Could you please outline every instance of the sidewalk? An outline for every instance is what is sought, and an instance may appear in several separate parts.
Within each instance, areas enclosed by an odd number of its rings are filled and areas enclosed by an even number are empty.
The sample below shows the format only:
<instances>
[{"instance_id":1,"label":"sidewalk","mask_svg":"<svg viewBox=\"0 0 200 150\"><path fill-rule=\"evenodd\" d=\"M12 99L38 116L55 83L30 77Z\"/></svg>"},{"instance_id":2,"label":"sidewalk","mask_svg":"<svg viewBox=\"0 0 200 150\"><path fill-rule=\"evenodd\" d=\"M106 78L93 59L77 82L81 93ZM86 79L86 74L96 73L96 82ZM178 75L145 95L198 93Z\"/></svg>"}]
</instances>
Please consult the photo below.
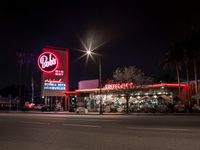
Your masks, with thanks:
<instances>
[{"instance_id":1,"label":"sidewalk","mask_svg":"<svg viewBox=\"0 0 200 150\"><path fill-rule=\"evenodd\" d=\"M109 113L105 113L105 112L102 114L101 115L127 115L128 117L128 115L141 116L200 116L200 113L127 113L129 114L125 113L120 113L116 112L112 113L113 112ZM50 114L67 115L99 115L101 114L98 113L100 112L89 112L85 114L80 114L75 112L61 111L49 111L51 112L46 111L42 112L43 111L10 111L12 112L6 111L0 111L0 113L13 113L30 114Z\"/></svg>"}]
</instances>

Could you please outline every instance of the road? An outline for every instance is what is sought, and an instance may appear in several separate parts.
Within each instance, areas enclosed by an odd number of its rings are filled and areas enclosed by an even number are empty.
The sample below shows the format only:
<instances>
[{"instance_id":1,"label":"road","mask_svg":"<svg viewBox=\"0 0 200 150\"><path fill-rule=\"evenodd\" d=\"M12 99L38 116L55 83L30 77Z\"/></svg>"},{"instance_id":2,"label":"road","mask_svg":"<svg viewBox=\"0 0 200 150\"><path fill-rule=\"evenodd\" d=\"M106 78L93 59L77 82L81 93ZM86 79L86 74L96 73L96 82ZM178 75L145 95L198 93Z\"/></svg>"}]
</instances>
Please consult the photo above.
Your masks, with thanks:
<instances>
[{"instance_id":1,"label":"road","mask_svg":"<svg viewBox=\"0 0 200 150\"><path fill-rule=\"evenodd\" d=\"M200 116L145 116L123 115L65 115L43 114L20 114L0 113L0 150L74 150L200 150Z\"/></svg>"}]
</instances>

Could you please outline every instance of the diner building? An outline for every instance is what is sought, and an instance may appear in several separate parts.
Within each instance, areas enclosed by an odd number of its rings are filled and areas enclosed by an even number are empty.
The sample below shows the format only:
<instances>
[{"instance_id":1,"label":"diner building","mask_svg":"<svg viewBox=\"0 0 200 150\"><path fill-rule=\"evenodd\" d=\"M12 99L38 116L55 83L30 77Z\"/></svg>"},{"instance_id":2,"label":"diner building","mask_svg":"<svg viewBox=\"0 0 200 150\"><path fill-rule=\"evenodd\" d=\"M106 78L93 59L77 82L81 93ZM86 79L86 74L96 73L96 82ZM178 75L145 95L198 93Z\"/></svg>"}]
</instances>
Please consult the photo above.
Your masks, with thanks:
<instances>
[{"instance_id":1,"label":"diner building","mask_svg":"<svg viewBox=\"0 0 200 150\"><path fill-rule=\"evenodd\" d=\"M84 107L88 109L88 111L99 111L100 105L100 99L102 99L103 106L104 112L121 112L125 111L126 107L126 101L127 91L128 89L129 103L129 111L132 112L149 111L153 111L159 107L169 107L176 104L188 104L188 100L191 95L194 87L190 84L180 84L180 94L179 91L179 85L174 83L163 83L148 85L141 86L140 88L133 88L133 83L109 84L105 84L102 88L98 88L98 80L89 80L85 81L79 81L79 88L76 92L78 96L77 99L77 103L84 103ZM160 110L163 111L165 110Z\"/></svg>"}]
</instances>

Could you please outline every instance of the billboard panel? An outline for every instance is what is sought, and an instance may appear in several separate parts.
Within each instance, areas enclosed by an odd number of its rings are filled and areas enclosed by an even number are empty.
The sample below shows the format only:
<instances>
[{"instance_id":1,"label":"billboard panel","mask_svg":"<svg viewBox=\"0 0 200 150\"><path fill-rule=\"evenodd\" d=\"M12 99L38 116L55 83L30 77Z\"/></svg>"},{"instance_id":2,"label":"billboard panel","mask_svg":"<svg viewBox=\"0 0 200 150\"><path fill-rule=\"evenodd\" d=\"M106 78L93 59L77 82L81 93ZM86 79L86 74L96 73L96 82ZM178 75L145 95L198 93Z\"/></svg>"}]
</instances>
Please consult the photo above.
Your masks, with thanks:
<instances>
[{"instance_id":1,"label":"billboard panel","mask_svg":"<svg viewBox=\"0 0 200 150\"><path fill-rule=\"evenodd\" d=\"M69 90L68 71L68 49L50 48L43 48L42 52L38 58L38 67L40 68L42 75L42 88L42 96L64 96L64 93Z\"/></svg>"}]
</instances>

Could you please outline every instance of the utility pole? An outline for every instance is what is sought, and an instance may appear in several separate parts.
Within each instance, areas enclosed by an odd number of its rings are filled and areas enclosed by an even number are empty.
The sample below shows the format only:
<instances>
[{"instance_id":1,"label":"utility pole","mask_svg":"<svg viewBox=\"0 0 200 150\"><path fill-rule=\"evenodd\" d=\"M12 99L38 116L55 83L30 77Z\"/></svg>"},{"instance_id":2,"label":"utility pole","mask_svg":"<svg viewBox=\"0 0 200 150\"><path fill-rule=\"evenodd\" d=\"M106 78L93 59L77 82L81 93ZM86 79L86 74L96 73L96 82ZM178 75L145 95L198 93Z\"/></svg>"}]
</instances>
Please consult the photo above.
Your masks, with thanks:
<instances>
[{"instance_id":1,"label":"utility pole","mask_svg":"<svg viewBox=\"0 0 200 150\"><path fill-rule=\"evenodd\" d=\"M33 73L32 71L31 80L31 85L32 93L32 97L31 98L33 104L34 101L34 84Z\"/></svg>"},{"instance_id":2,"label":"utility pole","mask_svg":"<svg viewBox=\"0 0 200 150\"><path fill-rule=\"evenodd\" d=\"M100 95L100 112L98 113L103 114L103 110L102 99L102 79L101 75L102 77L101 70L101 58L99 58L99 81Z\"/></svg>"},{"instance_id":3,"label":"utility pole","mask_svg":"<svg viewBox=\"0 0 200 150\"><path fill-rule=\"evenodd\" d=\"M9 100L10 102L9 107L9 111L11 111L11 105L12 107L11 99L11 95L9 93Z\"/></svg>"},{"instance_id":4,"label":"utility pole","mask_svg":"<svg viewBox=\"0 0 200 150\"><path fill-rule=\"evenodd\" d=\"M19 109L19 105L18 107L19 103L19 100L17 98L17 113Z\"/></svg>"}]
</instances>

